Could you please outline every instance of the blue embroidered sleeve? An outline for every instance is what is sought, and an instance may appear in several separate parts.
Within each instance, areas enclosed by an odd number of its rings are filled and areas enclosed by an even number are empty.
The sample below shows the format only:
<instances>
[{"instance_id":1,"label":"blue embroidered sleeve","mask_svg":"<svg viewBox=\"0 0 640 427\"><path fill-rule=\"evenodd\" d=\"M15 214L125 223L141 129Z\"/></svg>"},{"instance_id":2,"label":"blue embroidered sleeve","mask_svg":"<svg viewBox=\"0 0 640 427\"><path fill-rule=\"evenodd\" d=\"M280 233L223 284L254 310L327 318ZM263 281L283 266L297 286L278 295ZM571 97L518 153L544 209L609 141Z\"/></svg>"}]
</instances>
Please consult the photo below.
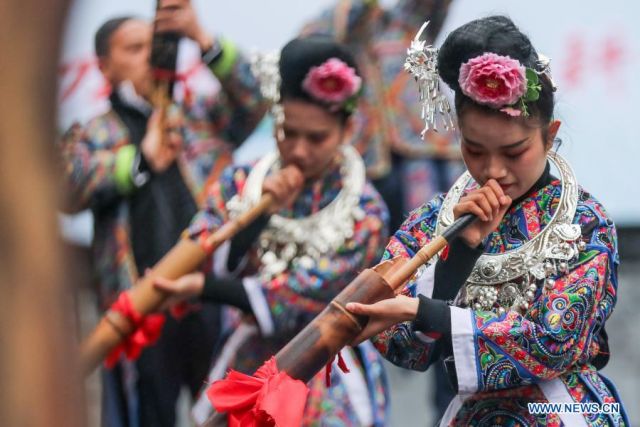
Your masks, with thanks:
<instances>
[{"instance_id":1,"label":"blue embroidered sleeve","mask_svg":"<svg viewBox=\"0 0 640 427\"><path fill-rule=\"evenodd\" d=\"M426 370L438 355L438 349L435 340L427 339L420 336L413 330L411 322L405 322L394 326L372 338L373 344L383 356L391 362L401 367L416 370ZM391 238L386 248L383 259L388 259L398 256L405 258L410 258L423 246L430 241L434 234L437 215L441 205L443 198L439 196L411 213L407 219ZM412 281L402 291L404 295L416 296L416 283Z\"/></svg>"}]
</instances>

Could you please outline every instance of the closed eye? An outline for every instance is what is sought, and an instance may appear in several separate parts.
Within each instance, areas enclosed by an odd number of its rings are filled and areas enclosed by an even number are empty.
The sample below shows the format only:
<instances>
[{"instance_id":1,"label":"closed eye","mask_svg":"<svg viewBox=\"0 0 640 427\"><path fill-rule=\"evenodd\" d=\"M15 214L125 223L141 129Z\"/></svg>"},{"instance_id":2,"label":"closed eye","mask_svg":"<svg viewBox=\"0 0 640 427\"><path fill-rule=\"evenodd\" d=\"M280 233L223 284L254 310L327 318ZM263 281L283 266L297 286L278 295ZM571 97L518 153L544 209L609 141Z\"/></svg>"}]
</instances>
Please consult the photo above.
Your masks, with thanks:
<instances>
[{"instance_id":1,"label":"closed eye","mask_svg":"<svg viewBox=\"0 0 640 427\"><path fill-rule=\"evenodd\" d=\"M516 159L520 157L526 150L515 153L505 153L505 157L509 158L510 159Z\"/></svg>"},{"instance_id":2,"label":"closed eye","mask_svg":"<svg viewBox=\"0 0 640 427\"><path fill-rule=\"evenodd\" d=\"M468 155L475 157L481 156L483 153L484 152L480 151L469 149L469 147L465 147L465 151L466 151Z\"/></svg>"},{"instance_id":3,"label":"closed eye","mask_svg":"<svg viewBox=\"0 0 640 427\"><path fill-rule=\"evenodd\" d=\"M299 133L296 131L292 129L285 127L283 127L283 131L285 139L294 139L298 137Z\"/></svg>"},{"instance_id":4,"label":"closed eye","mask_svg":"<svg viewBox=\"0 0 640 427\"><path fill-rule=\"evenodd\" d=\"M308 139L311 143L316 144L322 143L328 136L328 133L324 132L309 132L307 136Z\"/></svg>"}]
</instances>

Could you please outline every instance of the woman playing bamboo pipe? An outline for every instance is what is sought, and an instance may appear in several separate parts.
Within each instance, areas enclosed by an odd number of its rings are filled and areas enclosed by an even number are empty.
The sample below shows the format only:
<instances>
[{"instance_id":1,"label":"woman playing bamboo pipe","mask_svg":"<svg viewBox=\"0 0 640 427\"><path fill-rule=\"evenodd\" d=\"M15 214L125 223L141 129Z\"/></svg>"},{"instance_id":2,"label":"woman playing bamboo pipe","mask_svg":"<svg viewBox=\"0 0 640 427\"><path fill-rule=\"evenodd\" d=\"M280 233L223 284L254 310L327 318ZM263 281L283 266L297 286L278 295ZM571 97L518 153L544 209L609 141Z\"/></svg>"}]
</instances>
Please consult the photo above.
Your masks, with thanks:
<instances>
[{"instance_id":1,"label":"woman playing bamboo pipe","mask_svg":"<svg viewBox=\"0 0 640 427\"><path fill-rule=\"evenodd\" d=\"M539 56L529 40L507 17L494 16L469 22L450 34L436 56L439 75L454 91L462 153L468 171L445 196L435 198L412 213L388 243L384 258L410 256L435 237L451 219L467 212L479 218L442 252L439 259L407 286L401 296L369 305L347 304L347 310L370 317L369 324L355 342L371 337L376 348L392 363L414 370L424 370L442 356L452 383L459 393L452 401L439 425L461 426L476 425L618 426L629 425L623 407L608 413L574 414L531 414L528 402L621 403L613 384L598 371L607 363L609 352L604 325L616 302L618 259L615 228L601 204L577 184L569 166L561 158L550 151L561 123L553 118L555 88L550 75L548 61ZM561 179L551 176L549 160L556 165Z\"/></svg>"},{"instance_id":2,"label":"woman playing bamboo pipe","mask_svg":"<svg viewBox=\"0 0 640 427\"><path fill-rule=\"evenodd\" d=\"M240 319L237 309L226 319L234 333L227 341L216 362L210 380L219 379L231 368L251 374L267 359L273 355L322 310L356 275L379 257L387 237L387 211L379 195L366 180L364 165L360 157L348 144L353 128L352 114L363 84L351 53L325 36L292 40L281 51L279 64L281 116L276 112L276 136L278 152L265 156L254 165L229 168L210 192L206 208L197 215L189 229L190 238L203 240L228 219L258 200L262 192L270 192L276 201L268 215L263 215L213 255L213 273L193 273L174 281L156 279L156 288L178 294L174 301L190 295L201 295L206 300L226 303L238 308L246 315ZM341 353L351 373L347 375L339 369L331 369L332 388L325 387L325 372L312 379L303 424L311 425L322 419L330 425L385 425L386 400L379 356L370 343L366 343ZM203 422L211 409L204 395L194 408L195 419ZM304 182L296 174L302 171ZM278 169L290 165L298 167Z\"/></svg>"}]
</instances>

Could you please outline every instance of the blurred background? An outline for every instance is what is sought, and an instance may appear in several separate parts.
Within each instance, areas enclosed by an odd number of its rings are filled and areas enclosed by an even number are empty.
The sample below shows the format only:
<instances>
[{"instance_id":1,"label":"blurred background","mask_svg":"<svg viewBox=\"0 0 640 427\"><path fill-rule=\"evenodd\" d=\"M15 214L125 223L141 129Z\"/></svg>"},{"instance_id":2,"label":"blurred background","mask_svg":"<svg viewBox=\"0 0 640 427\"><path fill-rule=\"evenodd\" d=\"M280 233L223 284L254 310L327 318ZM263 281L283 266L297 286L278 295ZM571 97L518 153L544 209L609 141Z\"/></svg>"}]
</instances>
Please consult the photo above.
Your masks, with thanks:
<instances>
[{"instance_id":1,"label":"blurred background","mask_svg":"<svg viewBox=\"0 0 640 427\"><path fill-rule=\"evenodd\" d=\"M562 144L559 152L568 159L574 168L580 183L602 201L617 224L620 236L621 262L618 306L607 324L612 356L604 371L618 386L633 423L640 423L640 411L636 403L640 401L640 347L636 344L640 339L640 286L636 283L640 273L640 203L636 187L640 181L640 147L635 120L639 111L635 100L640 98L640 85L635 81L640 60L640 28L636 22L640 12L640 4L621 0L610 0L606 3L580 0L520 2L496 0L454 0L440 35L440 40L452 29L474 18L497 13L509 15L530 37L539 51L551 58L552 73L558 89L556 114L563 123L560 133ZM107 108L107 92L93 55L93 35L100 24L112 17L131 14L150 19L154 16L155 0L74 0L68 16L59 67L59 130L65 129L74 121L83 122ZM301 25L335 2L330 0L278 0L274 1L242 0L222 2L207 0L192 0L201 20L210 32L228 37L246 50L270 51L278 49L301 29ZM430 374L409 373L390 367L389 371L392 388L392 426L427 426L434 421L431 406L434 391L428 384ZM182 41L178 70L188 75L187 83L215 93L218 84L203 70L198 68L199 54L195 45ZM91 214L84 213L73 217L60 215L64 237L79 249L91 244ZM257 157L273 147L270 123L266 119L251 138L235 154L236 161L246 161ZM96 383L90 390L93 420L99 412L99 388ZM91 304L87 302L82 319L91 319ZM391 7L395 2L386 0L381 3ZM179 84L176 90L179 96L182 89Z\"/></svg>"}]
</instances>

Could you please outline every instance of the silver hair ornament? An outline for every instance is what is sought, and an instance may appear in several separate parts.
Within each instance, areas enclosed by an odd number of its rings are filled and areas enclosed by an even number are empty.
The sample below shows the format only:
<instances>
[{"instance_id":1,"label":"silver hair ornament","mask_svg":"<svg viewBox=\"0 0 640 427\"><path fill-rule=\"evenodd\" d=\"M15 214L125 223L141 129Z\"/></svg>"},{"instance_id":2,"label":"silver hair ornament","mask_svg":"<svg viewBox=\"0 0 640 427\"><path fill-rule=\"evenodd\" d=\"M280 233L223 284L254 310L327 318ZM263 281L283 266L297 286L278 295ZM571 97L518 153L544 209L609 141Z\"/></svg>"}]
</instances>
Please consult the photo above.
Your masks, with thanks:
<instances>
[{"instance_id":1,"label":"silver hair ornament","mask_svg":"<svg viewBox=\"0 0 640 427\"><path fill-rule=\"evenodd\" d=\"M421 133L423 139L425 134L430 129L437 131L437 123L439 117L446 132L455 128L448 98L444 95L440 89L440 78L437 67L437 60L438 50L431 45L427 45L426 41L420 39L429 22L428 21L423 24L411 43L407 51L407 57L403 68L408 72L411 73L418 84L421 107L421 116L424 121L425 126Z\"/></svg>"},{"instance_id":2,"label":"silver hair ornament","mask_svg":"<svg viewBox=\"0 0 640 427\"><path fill-rule=\"evenodd\" d=\"M557 91L557 87L552 77L551 69L550 62L551 64L551 59L543 54L538 53L538 57L536 71L538 75L546 74L550 82L551 82L553 91Z\"/></svg>"},{"instance_id":3,"label":"silver hair ornament","mask_svg":"<svg viewBox=\"0 0 640 427\"><path fill-rule=\"evenodd\" d=\"M273 117L276 127L278 141L284 138L282 127L284 120L284 111L280 101L280 87L281 79L279 71L279 65L280 53L278 51L264 53L260 52L253 52L251 56L251 71L259 81L261 94L270 104L270 111Z\"/></svg>"}]
</instances>

